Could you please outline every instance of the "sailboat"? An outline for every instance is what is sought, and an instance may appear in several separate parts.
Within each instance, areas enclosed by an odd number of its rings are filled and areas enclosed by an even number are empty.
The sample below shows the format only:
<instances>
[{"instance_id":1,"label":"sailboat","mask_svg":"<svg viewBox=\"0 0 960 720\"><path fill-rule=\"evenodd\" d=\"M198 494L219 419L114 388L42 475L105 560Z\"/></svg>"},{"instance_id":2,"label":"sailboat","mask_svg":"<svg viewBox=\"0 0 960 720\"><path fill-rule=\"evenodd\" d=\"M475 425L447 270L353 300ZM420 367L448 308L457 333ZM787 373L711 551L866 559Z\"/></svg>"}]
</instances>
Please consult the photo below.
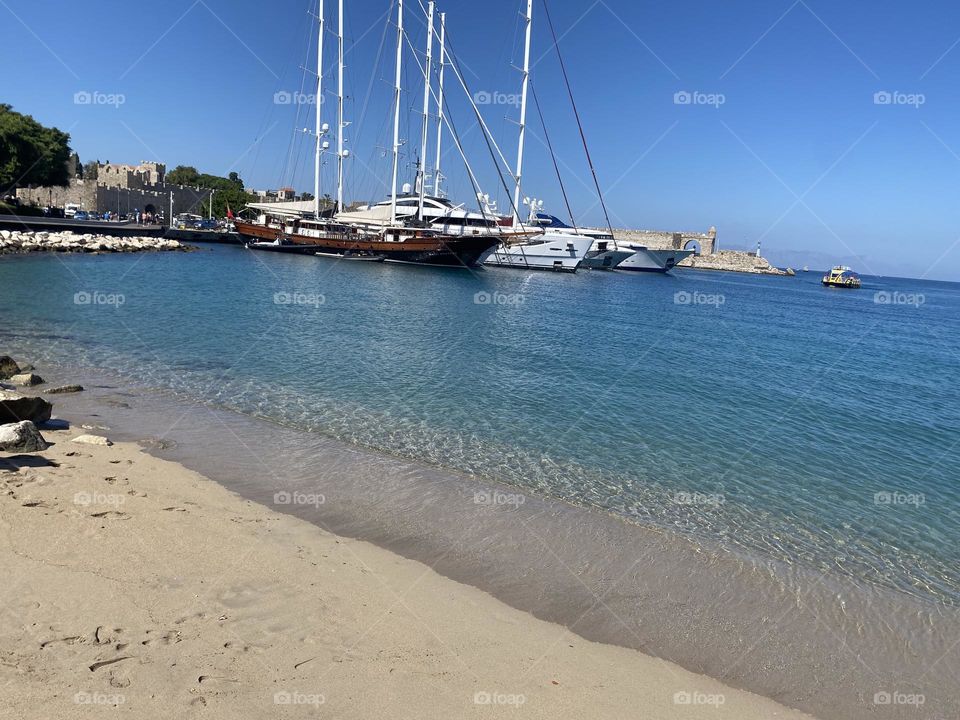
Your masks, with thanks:
<instances>
[{"instance_id":1,"label":"sailboat","mask_svg":"<svg viewBox=\"0 0 960 720\"><path fill-rule=\"evenodd\" d=\"M487 265L525 269L548 270L574 272L580 267L594 243L594 239L574 234L554 232L552 228L544 227L543 234L529 239L508 240L499 244L486 261ZM511 224L523 228L519 212L526 126L526 116L529 79L533 0L527 0L525 20L525 39L521 94L518 145ZM524 198L524 204L529 205L531 218L536 218L536 207L529 198Z\"/></svg>"},{"instance_id":2,"label":"sailboat","mask_svg":"<svg viewBox=\"0 0 960 720\"><path fill-rule=\"evenodd\" d=\"M499 233L489 232L472 234L443 232L424 220L425 191L422 169L418 168L418 213L415 219L398 214L397 172L400 143L399 132L404 10L402 0L397 0L397 40L395 68L392 191L389 202L389 215L384 215L381 222L360 222L343 211L343 128L343 0L338 0L338 49L337 186L336 213L321 212L319 187L320 158L327 126L321 123L321 103L317 102L315 137L315 187L312 216L302 203L253 204L262 213L255 222L236 221L236 230L250 249L343 258L372 257L394 262L461 267L477 267L500 241ZM426 121L430 88L430 67L433 26L434 2L429 2L428 51L425 73L423 147L424 153L427 139ZM322 98L324 2L320 0L317 66L317 97Z\"/></svg>"}]
</instances>

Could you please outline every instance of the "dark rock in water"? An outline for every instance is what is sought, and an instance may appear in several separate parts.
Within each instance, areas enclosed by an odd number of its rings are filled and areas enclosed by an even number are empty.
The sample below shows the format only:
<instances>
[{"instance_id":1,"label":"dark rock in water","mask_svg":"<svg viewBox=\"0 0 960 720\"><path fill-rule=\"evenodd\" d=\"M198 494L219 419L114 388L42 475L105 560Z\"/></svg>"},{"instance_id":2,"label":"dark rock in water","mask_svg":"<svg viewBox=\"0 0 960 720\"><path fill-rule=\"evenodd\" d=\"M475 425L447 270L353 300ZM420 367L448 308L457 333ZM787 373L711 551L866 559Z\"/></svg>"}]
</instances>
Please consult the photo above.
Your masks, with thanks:
<instances>
[{"instance_id":1,"label":"dark rock in water","mask_svg":"<svg viewBox=\"0 0 960 720\"><path fill-rule=\"evenodd\" d=\"M36 452L46 450L48 445L34 424L28 420L16 423L0 425L0 451L21 453Z\"/></svg>"},{"instance_id":2,"label":"dark rock in water","mask_svg":"<svg viewBox=\"0 0 960 720\"><path fill-rule=\"evenodd\" d=\"M12 375L9 379L14 385L25 386L33 386L46 383L39 375L27 372Z\"/></svg>"},{"instance_id":3,"label":"dark rock in water","mask_svg":"<svg viewBox=\"0 0 960 720\"><path fill-rule=\"evenodd\" d=\"M41 423L50 419L52 410L52 404L40 397L27 397L12 391L0 390L0 423L16 423L26 420L36 423Z\"/></svg>"},{"instance_id":4,"label":"dark rock in water","mask_svg":"<svg viewBox=\"0 0 960 720\"><path fill-rule=\"evenodd\" d=\"M0 358L0 379L6 379L20 373L21 369L15 361L10 356L2 355Z\"/></svg>"},{"instance_id":5,"label":"dark rock in water","mask_svg":"<svg viewBox=\"0 0 960 720\"><path fill-rule=\"evenodd\" d=\"M44 391L47 394L59 394L80 392L84 390L83 386L76 384L69 384L48 389Z\"/></svg>"}]
</instances>

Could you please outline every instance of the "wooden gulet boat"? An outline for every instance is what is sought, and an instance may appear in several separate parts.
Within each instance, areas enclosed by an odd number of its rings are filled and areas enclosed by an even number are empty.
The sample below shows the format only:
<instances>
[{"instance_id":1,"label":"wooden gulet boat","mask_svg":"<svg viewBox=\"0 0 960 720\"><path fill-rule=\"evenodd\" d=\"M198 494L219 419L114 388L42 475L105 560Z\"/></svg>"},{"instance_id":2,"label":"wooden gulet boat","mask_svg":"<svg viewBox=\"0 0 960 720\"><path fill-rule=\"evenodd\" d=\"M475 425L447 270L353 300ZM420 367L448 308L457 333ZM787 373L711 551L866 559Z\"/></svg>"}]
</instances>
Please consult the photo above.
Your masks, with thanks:
<instances>
[{"instance_id":1,"label":"wooden gulet boat","mask_svg":"<svg viewBox=\"0 0 960 720\"><path fill-rule=\"evenodd\" d=\"M382 257L386 261L457 267L472 267L480 265L499 243L499 237L491 234L469 235L449 235L427 228L401 227L388 227L379 232L372 232L353 226L306 219L294 219L281 225L235 221L236 232L246 240L251 249L309 255L360 256Z\"/></svg>"}]
</instances>

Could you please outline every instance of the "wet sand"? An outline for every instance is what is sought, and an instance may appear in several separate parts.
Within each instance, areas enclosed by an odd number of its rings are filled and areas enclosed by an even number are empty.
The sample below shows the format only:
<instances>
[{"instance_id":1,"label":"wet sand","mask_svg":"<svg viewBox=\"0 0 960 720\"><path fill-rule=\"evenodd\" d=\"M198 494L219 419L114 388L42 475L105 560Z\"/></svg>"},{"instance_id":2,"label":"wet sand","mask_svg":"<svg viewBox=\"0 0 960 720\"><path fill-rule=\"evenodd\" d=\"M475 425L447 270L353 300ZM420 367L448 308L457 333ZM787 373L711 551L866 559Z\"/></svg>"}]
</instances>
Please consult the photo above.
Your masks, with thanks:
<instances>
[{"instance_id":1,"label":"wet sand","mask_svg":"<svg viewBox=\"0 0 960 720\"><path fill-rule=\"evenodd\" d=\"M648 718L680 718L703 713L719 718L800 718L809 716L633 650L586 641L568 630L507 606L486 593L437 574L431 568L365 542L341 538L307 522L244 499L176 463L153 457L131 442L105 447L70 442L90 430L75 428L44 432L52 448L34 456L0 456L1 555L5 581L0 592L0 675L4 712L21 719L97 716L114 704L128 717L240 717L441 718L487 716L498 709L537 718L619 718L639 713Z\"/></svg>"}]
</instances>

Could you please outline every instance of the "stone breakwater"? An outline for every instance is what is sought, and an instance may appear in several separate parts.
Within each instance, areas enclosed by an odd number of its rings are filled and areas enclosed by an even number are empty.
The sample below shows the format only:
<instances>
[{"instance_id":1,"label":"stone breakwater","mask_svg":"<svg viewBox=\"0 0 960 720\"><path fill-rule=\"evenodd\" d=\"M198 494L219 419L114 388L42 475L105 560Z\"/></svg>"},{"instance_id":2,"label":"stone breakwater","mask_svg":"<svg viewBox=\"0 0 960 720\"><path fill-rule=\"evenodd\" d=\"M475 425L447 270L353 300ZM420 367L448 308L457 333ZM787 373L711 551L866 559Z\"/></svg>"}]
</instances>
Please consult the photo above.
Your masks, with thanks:
<instances>
[{"instance_id":1,"label":"stone breakwater","mask_svg":"<svg viewBox=\"0 0 960 720\"><path fill-rule=\"evenodd\" d=\"M7 230L0 230L0 254L15 254L33 252L70 252L93 253L137 252L150 251L187 251L193 248L176 240L141 236L119 237L88 233L80 234L69 232L22 232Z\"/></svg>"},{"instance_id":2,"label":"stone breakwater","mask_svg":"<svg viewBox=\"0 0 960 720\"><path fill-rule=\"evenodd\" d=\"M687 267L699 269L738 272L769 275L790 276L794 275L794 271L790 269L783 270L770 264L768 260L753 253L731 250L721 250L708 255L691 256L678 263L678 267Z\"/></svg>"}]
</instances>

